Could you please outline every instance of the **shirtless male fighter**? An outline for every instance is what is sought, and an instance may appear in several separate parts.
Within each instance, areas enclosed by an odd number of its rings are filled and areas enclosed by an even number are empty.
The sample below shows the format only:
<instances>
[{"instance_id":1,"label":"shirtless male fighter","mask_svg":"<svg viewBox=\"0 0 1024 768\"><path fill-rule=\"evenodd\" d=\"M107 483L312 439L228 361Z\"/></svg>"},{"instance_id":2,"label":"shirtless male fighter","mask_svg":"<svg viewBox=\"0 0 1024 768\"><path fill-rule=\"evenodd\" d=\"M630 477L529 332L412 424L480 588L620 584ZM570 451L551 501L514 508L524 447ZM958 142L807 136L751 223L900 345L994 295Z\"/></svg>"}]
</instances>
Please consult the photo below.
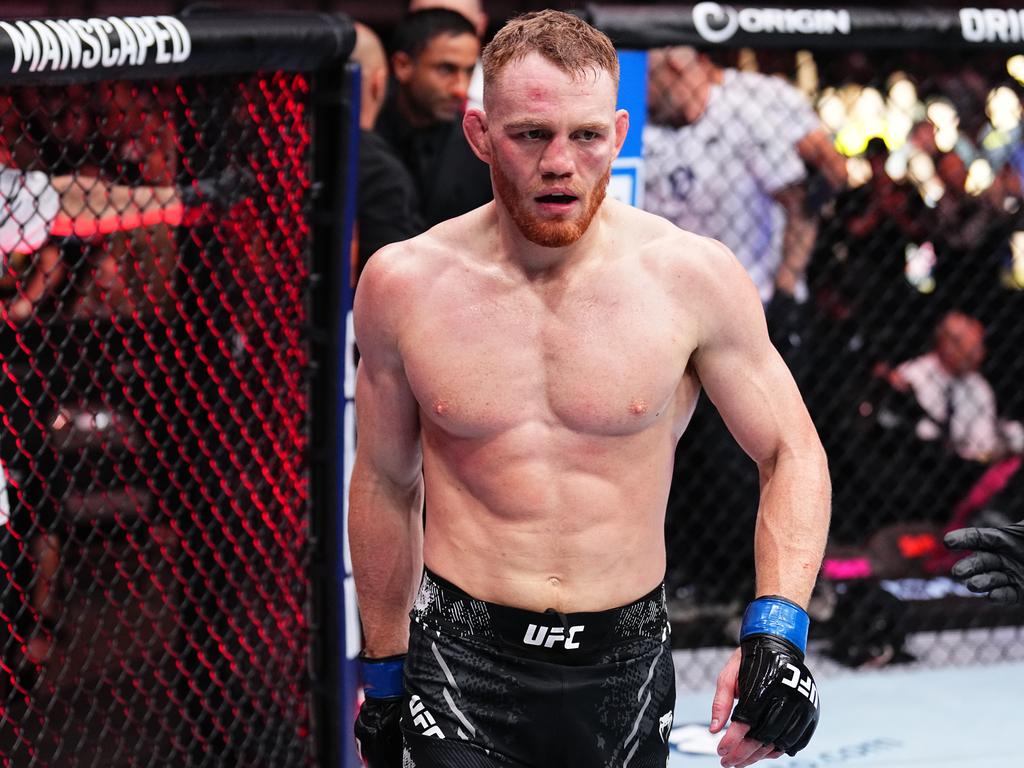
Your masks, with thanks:
<instances>
[{"instance_id":1,"label":"shirtless male fighter","mask_svg":"<svg viewBox=\"0 0 1024 768\"><path fill-rule=\"evenodd\" d=\"M484 110L468 109L463 124L474 151L490 165L496 201L375 254L362 276L356 296L355 323L361 358L357 381L358 446L350 494L350 545L365 639L363 666L367 697L355 725L361 753L370 766L560 766L635 768L666 765L674 701L674 676L663 585L666 557L663 526L675 450L703 386L760 472L762 489L756 532L757 597L745 613L740 646L721 672L712 707L712 732L728 727L720 746L722 766L744 766L805 747L818 719L817 689L803 662L807 630L806 604L818 571L828 528L830 488L825 455L793 379L770 343L758 294L742 267L722 244L680 230L660 218L605 198L611 163L627 135L628 113L616 110L617 58L609 39L572 15L547 10L518 17L504 27L484 51Z\"/></svg>"}]
</instances>

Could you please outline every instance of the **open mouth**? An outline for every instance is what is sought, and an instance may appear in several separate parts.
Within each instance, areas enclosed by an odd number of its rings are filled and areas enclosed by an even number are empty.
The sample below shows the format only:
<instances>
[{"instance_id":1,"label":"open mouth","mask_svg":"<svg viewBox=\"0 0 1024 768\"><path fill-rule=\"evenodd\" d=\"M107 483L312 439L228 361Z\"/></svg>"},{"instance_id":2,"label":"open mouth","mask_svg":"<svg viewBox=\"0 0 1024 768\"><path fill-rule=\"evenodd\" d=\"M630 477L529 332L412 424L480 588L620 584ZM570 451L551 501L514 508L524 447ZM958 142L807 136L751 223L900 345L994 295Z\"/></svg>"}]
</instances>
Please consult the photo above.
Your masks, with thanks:
<instances>
[{"instance_id":1,"label":"open mouth","mask_svg":"<svg viewBox=\"0 0 1024 768\"><path fill-rule=\"evenodd\" d=\"M572 195L566 194L556 193L539 196L535 198L539 203L545 204L566 205L575 202L578 198Z\"/></svg>"}]
</instances>

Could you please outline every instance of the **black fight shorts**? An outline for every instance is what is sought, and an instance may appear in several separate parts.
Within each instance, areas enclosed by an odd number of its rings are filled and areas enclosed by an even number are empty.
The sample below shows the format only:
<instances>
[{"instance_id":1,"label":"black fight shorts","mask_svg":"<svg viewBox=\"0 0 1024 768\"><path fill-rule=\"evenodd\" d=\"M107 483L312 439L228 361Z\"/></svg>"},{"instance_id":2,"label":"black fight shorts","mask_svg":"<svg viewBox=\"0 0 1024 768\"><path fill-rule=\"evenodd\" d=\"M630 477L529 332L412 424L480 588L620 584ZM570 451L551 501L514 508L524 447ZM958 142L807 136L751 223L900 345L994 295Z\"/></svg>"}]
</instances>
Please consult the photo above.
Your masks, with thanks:
<instances>
[{"instance_id":1,"label":"black fight shorts","mask_svg":"<svg viewBox=\"0 0 1024 768\"><path fill-rule=\"evenodd\" d=\"M532 768L665 768L675 699L675 682L663 585L627 606L600 612L563 614L550 610L540 614L480 601L428 571L425 575L411 614L411 638L404 671L408 697L400 719L405 745L403 768L489 768L496 765Z\"/></svg>"}]
</instances>

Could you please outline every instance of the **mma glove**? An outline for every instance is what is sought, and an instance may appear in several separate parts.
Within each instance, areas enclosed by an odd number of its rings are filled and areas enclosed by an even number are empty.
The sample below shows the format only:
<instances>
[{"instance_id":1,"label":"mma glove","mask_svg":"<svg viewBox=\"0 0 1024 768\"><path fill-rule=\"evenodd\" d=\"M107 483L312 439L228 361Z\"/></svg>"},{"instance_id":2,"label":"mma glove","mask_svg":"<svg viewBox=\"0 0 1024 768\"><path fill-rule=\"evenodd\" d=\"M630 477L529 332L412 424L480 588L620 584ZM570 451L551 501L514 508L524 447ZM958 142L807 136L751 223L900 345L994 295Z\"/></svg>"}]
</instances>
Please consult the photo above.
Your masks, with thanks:
<instances>
[{"instance_id":1,"label":"mma glove","mask_svg":"<svg viewBox=\"0 0 1024 768\"><path fill-rule=\"evenodd\" d=\"M364 684L365 698L355 722L354 729L359 754L367 768L401 768L403 756L403 742L400 726L400 717L404 693L403 671L405 654L377 659L360 657Z\"/></svg>"},{"instance_id":2,"label":"mma glove","mask_svg":"<svg viewBox=\"0 0 1024 768\"><path fill-rule=\"evenodd\" d=\"M952 567L952 576L964 580L969 590L978 593L987 593L991 600L1004 604L1024 603L1024 520L1017 523L995 528L982 528L972 527L955 530L947 534L944 539L946 546L955 550L974 550L973 554L958 562Z\"/></svg>"},{"instance_id":3,"label":"mma glove","mask_svg":"<svg viewBox=\"0 0 1024 768\"><path fill-rule=\"evenodd\" d=\"M744 615L741 633L741 662L738 679L738 701L731 719L750 725L747 736L793 756L808 744L816 728L820 712L820 703L815 682L803 662L809 622L806 611L782 597L760 597L749 605Z\"/></svg>"}]
</instances>

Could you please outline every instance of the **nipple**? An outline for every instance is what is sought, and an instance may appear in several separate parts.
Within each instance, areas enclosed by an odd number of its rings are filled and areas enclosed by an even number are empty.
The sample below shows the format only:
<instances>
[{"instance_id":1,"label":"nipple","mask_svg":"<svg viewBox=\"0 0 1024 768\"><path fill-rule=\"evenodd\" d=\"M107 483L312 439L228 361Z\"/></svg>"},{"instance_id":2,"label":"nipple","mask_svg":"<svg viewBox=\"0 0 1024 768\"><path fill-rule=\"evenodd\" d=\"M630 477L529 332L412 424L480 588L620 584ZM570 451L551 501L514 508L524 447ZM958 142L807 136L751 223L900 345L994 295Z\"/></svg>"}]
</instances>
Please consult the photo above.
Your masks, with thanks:
<instances>
[{"instance_id":1,"label":"nipple","mask_svg":"<svg viewBox=\"0 0 1024 768\"><path fill-rule=\"evenodd\" d=\"M641 398L634 398L630 404L630 412L635 415L645 415L648 411L648 406L646 401Z\"/></svg>"},{"instance_id":2,"label":"nipple","mask_svg":"<svg viewBox=\"0 0 1024 768\"><path fill-rule=\"evenodd\" d=\"M435 414L439 416L444 416L448 414L450 410L450 404L444 399L439 398L434 401L433 408Z\"/></svg>"}]
</instances>

